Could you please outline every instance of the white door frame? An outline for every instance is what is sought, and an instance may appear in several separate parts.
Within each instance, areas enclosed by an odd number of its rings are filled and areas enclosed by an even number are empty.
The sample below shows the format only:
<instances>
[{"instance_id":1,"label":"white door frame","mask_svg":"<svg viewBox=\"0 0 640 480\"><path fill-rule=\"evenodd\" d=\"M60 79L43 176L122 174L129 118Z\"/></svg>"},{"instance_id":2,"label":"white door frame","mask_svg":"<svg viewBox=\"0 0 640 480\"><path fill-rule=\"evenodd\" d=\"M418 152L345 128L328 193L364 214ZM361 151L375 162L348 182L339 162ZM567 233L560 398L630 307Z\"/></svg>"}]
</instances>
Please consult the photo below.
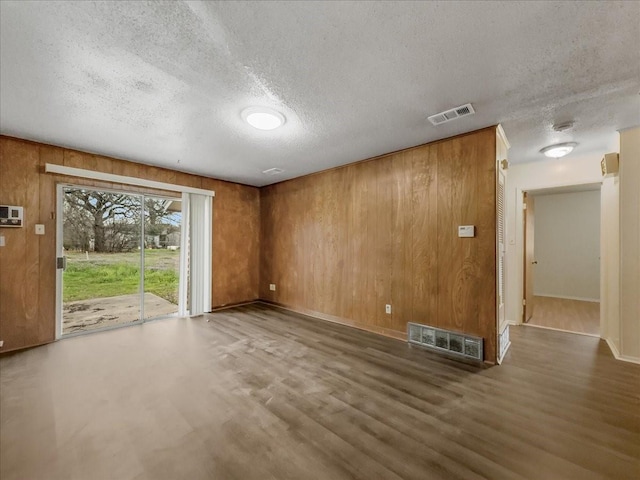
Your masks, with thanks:
<instances>
[{"instance_id":1,"label":"white door frame","mask_svg":"<svg viewBox=\"0 0 640 480\"><path fill-rule=\"evenodd\" d=\"M567 187L593 185L600 184L599 194L602 195L602 181L585 181L578 182L541 183L521 186L516 188L516 208L515 212L516 216L516 236L522 237L524 233L523 196L524 192L534 192L539 190L543 190ZM516 256L519 260L516 264L522 269L516 277L515 289L516 287L518 292L523 292L524 282L524 258L525 254L524 247L524 239L521 237L520 242L516 242L517 249ZM602 280L603 276L602 259L602 254L600 257L600 335L602 338L603 314L603 304L607 301L602 295ZM527 325L522 321L523 315L523 306L521 300L518 304L518 321L512 323L516 325ZM578 334L580 332L568 332Z\"/></svg>"}]
</instances>

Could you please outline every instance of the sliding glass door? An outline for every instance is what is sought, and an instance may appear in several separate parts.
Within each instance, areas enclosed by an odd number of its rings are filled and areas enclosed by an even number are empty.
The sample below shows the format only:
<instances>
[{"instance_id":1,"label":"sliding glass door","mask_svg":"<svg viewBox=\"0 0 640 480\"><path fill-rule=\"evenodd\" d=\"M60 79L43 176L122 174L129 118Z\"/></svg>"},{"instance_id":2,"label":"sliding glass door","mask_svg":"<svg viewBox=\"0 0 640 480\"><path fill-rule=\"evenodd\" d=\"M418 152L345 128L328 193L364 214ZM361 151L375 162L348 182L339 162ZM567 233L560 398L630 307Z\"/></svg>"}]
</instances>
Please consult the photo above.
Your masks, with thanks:
<instances>
[{"instance_id":1,"label":"sliding glass door","mask_svg":"<svg viewBox=\"0 0 640 480\"><path fill-rule=\"evenodd\" d=\"M181 199L144 196L145 209L144 214L144 276L143 289L144 293L143 310L143 319L149 319L156 318L177 313L179 296L180 255L181 229L182 222L181 213Z\"/></svg>"},{"instance_id":2,"label":"sliding glass door","mask_svg":"<svg viewBox=\"0 0 640 480\"><path fill-rule=\"evenodd\" d=\"M176 314L178 310L178 287L180 256L180 230L181 226L180 199L148 196L137 194L60 185L58 189L58 336L62 336L140 323L145 320Z\"/></svg>"}]
</instances>

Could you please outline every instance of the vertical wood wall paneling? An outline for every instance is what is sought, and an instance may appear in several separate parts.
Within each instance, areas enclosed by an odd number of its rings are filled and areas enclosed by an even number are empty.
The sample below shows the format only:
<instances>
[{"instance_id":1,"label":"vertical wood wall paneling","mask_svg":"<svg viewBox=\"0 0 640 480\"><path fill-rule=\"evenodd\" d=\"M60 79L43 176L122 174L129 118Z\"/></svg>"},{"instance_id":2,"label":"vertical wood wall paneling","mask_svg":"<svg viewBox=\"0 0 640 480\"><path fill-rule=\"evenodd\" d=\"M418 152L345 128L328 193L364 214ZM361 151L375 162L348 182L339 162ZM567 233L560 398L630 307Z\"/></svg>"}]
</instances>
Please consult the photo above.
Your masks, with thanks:
<instances>
[{"instance_id":1,"label":"vertical wood wall paneling","mask_svg":"<svg viewBox=\"0 0 640 480\"><path fill-rule=\"evenodd\" d=\"M5 247L0 247L0 294L2 298L0 305L0 334L6 345L14 343L24 343L23 322L17 323L7 321L14 312L26 318L26 309L24 303L24 295L22 291L16 291L12 286L17 283L24 284L26 280L26 250L24 246L26 242L26 228L4 228L0 230L5 238ZM27 191L26 164L8 161L17 156L22 156L24 148L13 142L2 146L2 154L0 158L2 160L0 192L0 203L23 206Z\"/></svg>"},{"instance_id":2,"label":"vertical wood wall paneling","mask_svg":"<svg viewBox=\"0 0 640 480\"><path fill-rule=\"evenodd\" d=\"M39 287L38 280L40 259L39 258L39 237L35 235L35 226L39 221L39 194L38 189L39 157L37 148L23 148L21 144L23 159L23 168L19 175L21 179L20 188L24 188L24 196L21 204L29 215L25 215L23 229L25 243L21 246L25 251L23 268L24 272L21 303L24 309L23 340L28 345L37 344L39 335L38 320Z\"/></svg>"},{"instance_id":3,"label":"vertical wood wall paneling","mask_svg":"<svg viewBox=\"0 0 640 480\"><path fill-rule=\"evenodd\" d=\"M57 202L56 195L56 183L62 179L56 176L49 181L39 181L39 222L45 225L45 235L39 237L40 250L39 255L40 264L39 283L39 343L45 343L55 338L56 274L56 206ZM64 161L63 149L43 145L39 147L40 155L40 173L44 172L46 163L62 165ZM42 320L48 318L53 315L53 321L48 322Z\"/></svg>"},{"instance_id":4,"label":"vertical wood wall paneling","mask_svg":"<svg viewBox=\"0 0 640 480\"><path fill-rule=\"evenodd\" d=\"M265 248L272 252L275 250L267 242L271 241L274 237L271 229L273 225L271 211L270 192L269 187L265 187L261 190L260 199L260 224L259 228L260 232L259 240L261 248ZM268 283L270 283L270 278L267 278L267 273L272 274L273 270L273 266L271 261L272 255L260 255L259 264L260 279L259 286L259 297L265 300L272 301L268 287Z\"/></svg>"},{"instance_id":5,"label":"vertical wood wall paneling","mask_svg":"<svg viewBox=\"0 0 640 480\"><path fill-rule=\"evenodd\" d=\"M436 155L438 175L438 200L437 221L438 227L437 252L439 266L443 266L441 259L447 258L446 268L438 268L438 278L439 292L437 298L437 305L436 326L447 329L456 327L455 317L458 311L454 304L454 283L455 277L461 263L457 242L453 240L453 231L458 223L459 216L453 204L455 196L454 189L454 162L452 144L456 139L446 143L442 142L436 145Z\"/></svg>"},{"instance_id":6,"label":"vertical wood wall paneling","mask_svg":"<svg viewBox=\"0 0 640 480\"><path fill-rule=\"evenodd\" d=\"M203 177L201 181L202 188L216 190L213 206L212 303L216 307L258 299L259 263L259 192L256 188L210 179Z\"/></svg>"},{"instance_id":7,"label":"vertical wood wall paneling","mask_svg":"<svg viewBox=\"0 0 640 480\"><path fill-rule=\"evenodd\" d=\"M438 206L437 161L437 145L429 145L420 149L415 149L407 153L411 158L411 230L410 244L411 248L411 273L410 282L412 290L412 321L435 326L438 321L438 299L440 288L438 281L438 231L437 210Z\"/></svg>"},{"instance_id":8,"label":"vertical wood wall paneling","mask_svg":"<svg viewBox=\"0 0 640 480\"><path fill-rule=\"evenodd\" d=\"M308 294L305 300L309 302L312 309L316 311L321 311L318 306L322 303L321 294L321 278L322 274L321 269L323 260L321 256L322 239L320 238L322 234L321 226L322 224L320 200L317 195L318 188L316 182L303 182L307 205L309 206L309 210L305 219L306 246L305 258L307 259L309 268L307 277L309 281L309 289L306 291ZM295 208L295 206L290 204L289 208Z\"/></svg>"},{"instance_id":9,"label":"vertical wood wall paneling","mask_svg":"<svg viewBox=\"0 0 640 480\"><path fill-rule=\"evenodd\" d=\"M262 213L260 293L262 298L297 310L399 338L406 338L406 323L413 321L481 336L485 339L485 360L495 362L496 311L495 306L495 131L494 127L336 169L266 187L261 190ZM476 225L476 238L458 238L458 225ZM276 292L268 291L268 283L278 283ZM392 304L392 315L385 314L385 306ZM297 234L298 224L302 225L303 234Z\"/></svg>"},{"instance_id":10,"label":"vertical wood wall paneling","mask_svg":"<svg viewBox=\"0 0 640 480\"><path fill-rule=\"evenodd\" d=\"M413 271L413 249L412 228L414 220L412 206L412 152L403 152L393 157L393 185L394 189L393 196L394 206L393 213L394 219L392 245L393 261L391 273L391 285L392 323L388 328L400 331L406 327L406 323L412 319L413 303L412 287Z\"/></svg>"},{"instance_id":11,"label":"vertical wood wall paneling","mask_svg":"<svg viewBox=\"0 0 640 480\"><path fill-rule=\"evenodd\" d=\"M38 279L40 267L40 237L35 235L35 225L39 223L39 151L37 147L30 146L23 151L23 177L25 184L20 186L24 189L24 196L22 205L29 214L25 215L24 234L25 244L21 247L25 248L24 281L22 288L22 303L24 307L24 342L29 345L39 344L39 284Z\"/></svg>"},{"instance_id":12,"label":"vertical wood wall paneling","mask_svg":"<svg viewBox=\"0 0 640 480\"><path fill-rule=\"evenodd\" d=\"M393 237L399 233L395 231L394 210L394 203L397 203L397 189L393 189L393 161L399 154L393 154L386 161L374 162L376 169L376 185L377 189L375 205L371 212L376 224L375 230L377 241L375 257L375 289L376 293L375 316L379 327L387 329L393 329L392 315L385 312L385 304L392 304L391 283L394 254L393 249Z\"/></svg>"},{"instance_id":13,"label":"vertical wood wall paneling","mask_svg":"<svg viewBox=\"0 0 640 480\"><path fill-rule=\"evenodd\" d=\"M56 185L61 182L98 188L121 189L132 192L175 196L177 193L44 173L44 164L50 163L201 188L217 190L214 202L214 227L212 307L258 299L259 262L260 194L257 188L207 178L174 171L8 137L0 136L0 203L24 206L25 224L24 228L1 228L0 233L6 237L6 247L0 247L0 339L4 340L3 352L53 341L55 337L55 285ZM45 224L45 236L35 235L35 224Z\"/></svg>"},{"instance_id":14,"label":"vertical wood wall paneling","mask_svg":"<svg viewBox=\"0 0 640 480\"><path fill-rule=\"evenodd\" d=\"M362 206L366 220L366 231L365 246L362 252L362 260L364 264L365 277L362 285L365 290L362 294L363 302L361 306L363 313L362 321L373 326L378 326L377 316L378 310L378 300L376 292L376 274L378 255L379 253L378 248L380 233L378 229L378 225L377 178L378 169L376 164L365 163L363 169L366 185L365 189L366 197Z\"/></svg>"},{"instance_id":15,"label":"vertical wood wall paneling","mask_svg":"<svg viewBox=\"0 0 640 480\"><path fill-rule=\"evenodd\" d=\"M461 313L456 319L456 329L466 333L477 332L478 319L477 310L474 306L477 300L477 287L479 279L479 273L477 261L478 242L476 238L466 239L457 237L457 224L454 229L453 234L461 248L461 256L462 264L456 283L457 303L454 298L454 304L459 304ZM461 174L459 180L456 184L459 189L461 208L460 225L476 225L478 221L477 210L478 199L477 170L478 162L466 165L466 158L477 158L476 143L469 141L468 137L463 137L461 143L462 150L457 167Z\"/></svg>"},{"instance_id":16,"label":"vertical wood wall paneling","mask_svg":"<svg viewBox=\"0 0 640 480\"><path fill-rule=\"evenodd\" d=\"M365 164L361 163L346 167L352 178L352 188L348 200L352 205L352 216L348 219L350 244L346 247L350 250L348 255L351 260L351 316L347 317L359 323L365 323L366 312L363 307L366 303L365 293L367 286L367 268L368 264L367 251L368 229L367 216L368 192L366 178L364 174Z\"/></svg>"},{"instance_id":17,"label":"vertical wood wall paneling","mask_svg":"<svg viewBox=\"0 0 640 480\"><path fill-rule=\"evenodd\" d=\"M351 258L352 250L347 247L350 243L351 231L349 222L353 206L351 193L352 187L353 169L346 169L342 174L337 170L333 171L332 181L335 185L334 200L336 205L337 219L335 246L338 257L338 274L334 284L330 287L336 292L337 300L337 307L335 315L341 318L350 318L353 304L352 297L353 286L352 285Z\"/></svg>"}]
</instances>

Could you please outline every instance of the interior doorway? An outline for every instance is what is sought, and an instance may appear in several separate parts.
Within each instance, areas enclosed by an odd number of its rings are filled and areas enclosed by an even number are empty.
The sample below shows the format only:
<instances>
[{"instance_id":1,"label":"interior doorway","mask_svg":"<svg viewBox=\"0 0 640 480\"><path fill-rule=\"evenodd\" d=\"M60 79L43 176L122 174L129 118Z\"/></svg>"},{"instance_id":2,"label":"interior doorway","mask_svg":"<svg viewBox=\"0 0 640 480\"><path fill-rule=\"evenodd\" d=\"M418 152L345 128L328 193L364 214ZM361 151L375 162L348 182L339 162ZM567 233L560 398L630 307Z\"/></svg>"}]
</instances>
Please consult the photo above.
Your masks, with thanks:
<instances>
[{"instance_id":1,"label":"interior doorway","mask_svg":"<svg viewBox=\"0 0 640 480\"><path fill-rule=\"evenodd\" d=\"M600 333L600 184L583 185L527 191L523 193L524 264L523 293L523 322L528 325L596 336Z\"/></svg>"},{"instance_id":2,"label":"interior doorway","mask_svg":"<svg viewBox=\"0 0 640 480\"><path fill-rule=\"evenodd\" d=\"M146 320L177 315L179 295L181 230L182 222L181 198L147 195L69 185L58 185L58 233L57 237L58 277L58 310L57 337L72 335L141 323Z\"/></svg>"}]
</instances>

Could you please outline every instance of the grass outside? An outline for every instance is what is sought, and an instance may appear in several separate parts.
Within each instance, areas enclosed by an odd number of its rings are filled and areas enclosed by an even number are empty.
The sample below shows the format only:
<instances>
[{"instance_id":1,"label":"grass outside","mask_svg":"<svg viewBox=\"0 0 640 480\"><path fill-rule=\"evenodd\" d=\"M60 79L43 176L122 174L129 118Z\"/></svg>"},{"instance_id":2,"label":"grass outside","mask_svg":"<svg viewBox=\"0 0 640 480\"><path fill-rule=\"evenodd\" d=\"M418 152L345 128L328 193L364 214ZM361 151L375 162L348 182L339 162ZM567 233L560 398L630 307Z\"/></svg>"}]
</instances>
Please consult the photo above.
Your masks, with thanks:
<instances>
[{"instance_id":1,"label":"grass outside","mask_svg":"<svg viewBox=\"0 0 640 480\"><path fill-rule=\"evenodd\" d=\"M127 253L90 253L67 251L67 268L64 273L63 280L63 302L66 302L139 293L140 271L140 255L138 251ZM145 249L145 291L161 297L175 304L178 304L179 251L175 251L160 249Z\"/></svg>"}]
</instances>

